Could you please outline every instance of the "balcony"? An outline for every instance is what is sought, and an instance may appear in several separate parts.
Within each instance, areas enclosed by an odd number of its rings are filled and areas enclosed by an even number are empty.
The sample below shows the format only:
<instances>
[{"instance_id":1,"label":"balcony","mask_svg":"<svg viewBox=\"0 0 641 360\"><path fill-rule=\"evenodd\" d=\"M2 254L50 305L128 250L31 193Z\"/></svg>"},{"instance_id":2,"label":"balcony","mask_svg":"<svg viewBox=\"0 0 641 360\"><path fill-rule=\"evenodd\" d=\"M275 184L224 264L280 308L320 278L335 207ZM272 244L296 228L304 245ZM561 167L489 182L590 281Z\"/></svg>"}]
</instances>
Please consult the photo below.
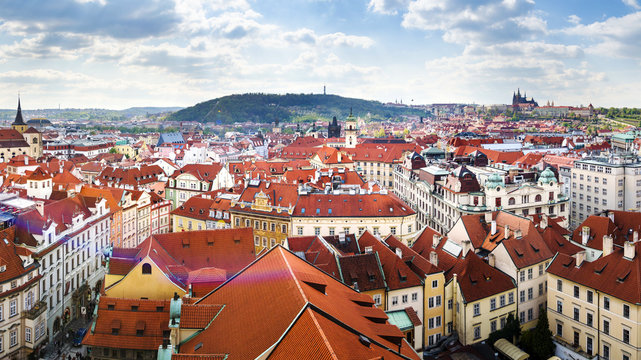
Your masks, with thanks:
<instances>
[{"instance_id":1,"label":"balcony","mask_svg":"<svg viewBox=\"0 0 641 360\"><path fill-rule=\"evenodd\" d=\"M46 311L47 307L47 303L44 301L40 301L36 303L35 303L33 307L29 310L27 310L23 311L23 314L27 319L32 320L36 319L39 316Z\"/></svg>"}]
</instances>

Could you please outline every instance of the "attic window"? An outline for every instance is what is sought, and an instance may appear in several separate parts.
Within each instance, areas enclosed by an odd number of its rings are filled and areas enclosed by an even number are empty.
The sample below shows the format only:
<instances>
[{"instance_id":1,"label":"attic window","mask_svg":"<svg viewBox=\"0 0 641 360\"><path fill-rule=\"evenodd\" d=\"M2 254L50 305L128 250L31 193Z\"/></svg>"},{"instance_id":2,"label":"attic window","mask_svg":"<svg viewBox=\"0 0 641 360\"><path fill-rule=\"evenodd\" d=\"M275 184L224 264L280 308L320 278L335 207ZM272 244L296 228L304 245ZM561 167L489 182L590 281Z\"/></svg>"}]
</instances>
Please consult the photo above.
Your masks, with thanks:
<instances>
[{"instance_id":1,"label":"attic window","mask_svg":"<svg viewBox=\"0 0 641 360\"><path fill-rule=\"evenodd\" d=\"M538 253L539 252L539 248L538 248L532 244L530 244L531 248L536 252Z\"/></svg>"},{"instance_id":2,"label":"attic window","mask_svg":"<svg viewBox=\"0 0 641 360\"><path fill-rule=\"evenodd\" d=\"M209 246L213 246L214 244L214 240L212 239L208 239L207 241L207 245Z\"/></svg>"},{"instance_id":3,"label":"attic window","mask_svg":"<svg viewBox=\"0 0 641 360\"><path fill-rule=\"evenodd\" d=\"M115 304L108 304L107 307L108 310L115 310Z\"/></svg>"},{"instance_id":4,"label":"attic window","mask_svg":"<svg viewBox=\"0 0 641 360\"><path fill-rule=\"evenodd\" d=\"M630 270L627 271L627 272L622 275L618 277L617 278L617 282L622 283L626 280L630 273Z\"/></svg>"},{"instance_id":5,"label":"attic window","mask_svg":"<svg viewBox=\"0 0 641 360\"><path fill-rule=\"evenodd\" d=\"M139 305L132 305L131 307L131 311L133 312L137 312L139 307L137 306Z\"/></svg>"},{"instance_id":6,"label":"attic window","mask_svg":"<svg viewBox=\"0 0 641 360\"><path fill-rule=\"evenodd\" d=\"M595 271L595 273L600 275L607 266L607 263L604 264L600 267L599 268L595 268L594 273Z\"/></svg>"},{"instance_id":7,"label":"attic window","mask_svg":"<svg viewBox=\"0 0 641 360\"><path fill-rule=\"evenodd\" d=\"M322 284L310 281L302 281L306 284L318 291L326 295L326 289L327 285L326 284Z\"/></svg>"},{"instance_id":8,"label":"attic window","mask_svg":"<svg viewBox=\"0 0 641 360\"><path fill-rule=\"evenodd\" d=\"M202 342L201 342L199 343L196 345L195 344L194 351L200 350L198 349L202 348L203 344Z\"/></svg>"},{"instance_id":9,"label":"attic window","mask_svg":"<svg viewBox=\"0 0 641 360\"><path fill-rule=\"evenodd\" d=\"M157 306L156 309L157 312L163 312L164 310L164 306Z\"/></svg>"},{"instance_id":10,"label":"attic window","mask_svg":"<svg viewBox=\"0 0 641 360\"><path fill-rule=\"evenodd\" d=\"M516 253L518 257L523 257L523 253L516 249L515 248L515 253Z\"/></svg>"},{"instance_id":11,"label":"attic window","mask_svg":"<svg viewBox=\"0 0 641 360\"><path fill-rule=\"evenodd\" d=\"M199 212L201 214L203 214L204 210L202 209L200 209Z\"/></svg>"},{"instance_id":12,"label":"attic window","mask_svg":"<svg viewBox=\"0 0 641 360\"><path fill-rule=\"evenodd\" d=\"M400 281L403 282L407 281L407 275L403 270L399 269L398 272Z\"/></svg>"}]
</instances>

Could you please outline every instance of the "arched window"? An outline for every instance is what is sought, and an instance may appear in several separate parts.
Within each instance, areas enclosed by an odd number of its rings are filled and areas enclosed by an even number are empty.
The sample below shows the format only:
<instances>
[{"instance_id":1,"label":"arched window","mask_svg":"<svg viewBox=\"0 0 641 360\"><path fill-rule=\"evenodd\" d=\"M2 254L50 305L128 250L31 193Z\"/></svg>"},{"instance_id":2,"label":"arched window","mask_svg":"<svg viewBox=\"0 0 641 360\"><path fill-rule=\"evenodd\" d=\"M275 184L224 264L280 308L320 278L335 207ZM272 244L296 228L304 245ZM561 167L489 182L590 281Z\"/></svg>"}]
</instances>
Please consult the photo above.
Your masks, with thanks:
<instances>
[{"instance_id":1,"label":"arched window","mask_svg":"<svg viewBox=\"0 0 641 360\"><path fill-rule=\"evenodd\" d=\"M142 274L151 274L152 271L151 266L149 263L144 263L142 266Z\"/></svg>"},{"instance_id":2,"label":"arched window","mask_svg":"<svg viewBox=\"0 0 641 360\"><path fill-rule=\"evenodd\" d=\"M540 196L542 195L538 194L535 196L535 202L540 202L542 197Z\"/></svg>"},{"instance_id":3,"label":"arched window","mask_svg":"<svg viewBox=\"0 0 641 360\"><path fill-rule=\"evenodd\" d=\"M508 205L515 205L515 199L514 197L510 197L508 201Z\"/></svg>"},{"instance_id":4,"label":"arched window","mask_svg":"<svg viewBox=\"0 0 641 360\"><path fill-rule=\"evenodd\" d=\"M33 140L33 144L37 144L38 143L38 139L34 137Z\"/></svg>"}]
</instances>

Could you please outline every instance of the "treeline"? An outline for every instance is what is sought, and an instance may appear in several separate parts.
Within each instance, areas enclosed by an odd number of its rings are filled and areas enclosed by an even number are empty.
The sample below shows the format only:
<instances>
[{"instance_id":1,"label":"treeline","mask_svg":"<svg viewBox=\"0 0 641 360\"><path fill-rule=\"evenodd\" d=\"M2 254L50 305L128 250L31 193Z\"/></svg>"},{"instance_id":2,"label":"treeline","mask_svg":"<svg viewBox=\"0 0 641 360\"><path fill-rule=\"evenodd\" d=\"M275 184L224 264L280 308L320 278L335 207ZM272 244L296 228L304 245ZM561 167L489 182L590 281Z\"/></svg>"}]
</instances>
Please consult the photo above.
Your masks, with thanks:
<instances>
[{"instance_id":1,"label":"treeline","mask_svg":"<svg viewBox=\"0 0 641 360\"><path fill-rule=\"evenodd\" d=\"M402 115L425 115L424 111L407 107L388 107L377 101L372 101L342 97L334 95L308 94L287 94L283 95L256 93L243 94L227 96L207 101L171 114L166 120L173 121L186 121L209 122L220 124L227 124L237 122L272 123L277 120L281 122L290 122L295 118L299 119L308 115L330 118L336 116L342 120L349 115L350 108L355 116L369 116L386 119L392 119Z\"/></svg>"},{"instance_id":2,"label":"treeline","mask_svg":"<svg viewBox=\"0 0 641 360\"><path fill-rule=\"evenodd\" d=\"M615 107L605 108L602 107L597 109L599 113L605 115L609 118L622 118L637 119L641 119L641 108L630 108L626 107L620 108L613 108Z\"/></svg>"}]
</instances>

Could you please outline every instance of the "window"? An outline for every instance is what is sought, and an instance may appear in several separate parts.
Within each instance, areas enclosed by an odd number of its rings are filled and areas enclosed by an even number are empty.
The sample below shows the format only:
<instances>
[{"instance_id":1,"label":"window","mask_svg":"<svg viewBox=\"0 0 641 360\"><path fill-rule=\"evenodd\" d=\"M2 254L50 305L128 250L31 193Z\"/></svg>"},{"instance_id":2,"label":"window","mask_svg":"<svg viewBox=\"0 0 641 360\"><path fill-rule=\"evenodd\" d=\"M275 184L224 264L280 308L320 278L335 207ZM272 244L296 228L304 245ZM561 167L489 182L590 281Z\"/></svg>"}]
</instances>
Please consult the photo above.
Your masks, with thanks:
<instances>
[{"instance_id":1,"label":"window","mask_svg":"<svg viewBox=\"0 0 641 360\"><path fill-rule=\"evenodd\" d=\"M432 288L434 288L438 287L438 280L433 280L432 283Z\"/></svg>"},{"instance_id":2,"label":"window","mask_svg":"<svg viewBox=\"0 0 641 360\"><path fill-rule=\"evenodd\" d=\"M560 291L561 293L562 289L562 280L558 279L557 280L557 291Z\"/></svg>"},{"instance_id":3,"label":"window","mask_svg":"<svg viewBox=\"0 0 641 360\"><path fill-rule=\"evenodd\" d=\"M528 288L528 300L532 300L533 298L533 288Z\"/></svg>"},{"instance_id":4,"label":"window","mask_svg":"<svg viewBox=\"0 0 641 360\"><path fill-rule=\"evenodd\" d=\"M390 227L390 231L392 235L396 235L396 227Z\"/></svg>"},{"instance_id":5,"label":"window","mask_svg":"<svg viewBox=\"0 0 641 360\"><path fill-rule=\"evenodd\" d=\"M392 305L397 305L398 303L398 296L393 296L392 299Z\"/></svg>"},{"instance_id":6,"label":"window","mask_svg":"<svg viewBox=\"0 0 641 360\"><path fill-rule=\"evenodd\" d=\"M496 320L492 320L490 324L491 325L490 330L491 332L495 332L497 329L497 324Z\"/></svg>"},{"instance_id":7,"label":"window","mask_svg":"<svg viewBox=\"0 0 641 360\"><path fill-rule=\"evenodd\" d=\"M474 339L480 339L481 337L481 332L480 325L478 325L474 327Z\"/></svg>"},{"instance_id":8,"label":"window","mask_svg":"<svg viewBox=\"0 0 641 360\"><path fill-rule=\"evenodd\" d=\"M152 273L152 269L150 264L148 263L144 263L142 266L142 274L150 274Z\"/></svg>"},{"instance_id":9,"label":"window","mask_svg":"<svg viewBox=\"0 0 641 360\"><path fill-rule=\"evenodd\" d=\"M408 302L408 295L402 295L402 303L404 304Z\"/></svg>"},{"instance_id":10,"label":"window","mask_svg":"<svg viewBox=\"0 0 641 360\"><path fill-rule=\"evenodd\" d=\"M27 342L31 342L32 340L32 332L31 328L27 328L29 327L25 328L25 341Z\"/></svg>"},{"instance_id":11,"label":"window","mask_svg":"<svg viewBox=\"0 0 641 360\"><path fill-rule=\"evenodd\" d=\"M533 277L533 270L534 269L530 268L528 270L528 280L531 280Z\"/></svg>"},{"instance_id":12,"label":"window","mask_svg":"<svg viewBox=\"0 0 641 360\"><path fill-rule=\"evenodd\" d=\"M450 299L448 301L448 310L451 310L453 306L453 301L454 300Z\"/></svg>"},{"instance_id":13,"label":"window","mask_svg":"<svg viewBox=\"0 0 641 360\"><path fill-rule=\"evenodd\" d=\"M544 271L544 267L543 264L540 264L538 268L539 274L539 276L542 276Z\"/></svg>"},{"instance_id":14,"label":"window","mask_svg":"<svg viewBox=\"0 0 641 360\"><path fill-rule=\"evenodd\" d=\"M481 304L477 303L473 305L473 315L475 316L479 316L480 314L480 305Z\"/></svg>"},{"instance_id":15,"label":"window","mask_svg":"<svg viewBox=\"0 0 641 360\"><path fill-rule=\"evenodd\" d=\"M373 297L373 298L375 305L380 306L382 304L381 301L381 295L379 294L375 294Z\"/></svg>"},{"instance_id":16,"label":"window","mask_svg":"<svg viewBox=\"0 0 641 360\"><path fill-rule=\"evenodd\" d=\"M525 322L525 312L523 311L522 310L519 314L519 321L521 324Z\"/></svg>"},{"instance_id":17,"label":"window","mask_svg":"<svg viewBox=\"0 0 641 360\"><path fill-rule=\"evenodd\" d=\"M586 351L589 356L591 356L593 351L593 340L592 338L588 336L586 339Z\"/></svg>"},{"instance_id":18,"label":"window","mask_svg":"<svg viewBox=\"0 0 641 360\"><path fill-rule=\"evenodd\" d=\"M563 327L562 323L557 323L556 331L556 335L560 337L562 337L563 331Z\"/></svg>"},{"instance_id":19,"label":"window","mask_svg":"<svg viewBox=\"0 0 641 360\"><path fill-rule=\"evenodd\" d=\"M522 290L520 291L519 300L522 304L523 303L525 302L525 290Z\"/></svg>"},{"instance_id":20,"label":"window","mask_svg":"<svg viewBox=\"0 0 641 360\"><path fill-rule=\"evenodd\" d=\"M16 346L18 342L17 339L17 330L14 330L10 332L10 347Z\"/></svg>"},{"instance_id":21,"label":"window","mask_svg":"<svg viewBox=\"0 0 641 360\"><path fill-rule=\"evenodd\" d=\"M520 276L519 278L520 282L524 282L525 280L525 271L520 271Z\"/></svg>"},{"instance_id":22,"label":"window","mask_svg":"<svg viewBox=\"0 0 641 360\"><path fill-rule=\"evenodd\" d=\"M297 234L299 235L303 235L303 228L301 227L297 227Z\"/></svg>"},{"instance_id":23,"label":"window","mask_svg":"<svg viewBox=\"0 0 641 360\"><path fill-rule=\"evenodd\" d=\"M610 349L609 345L604 344L603 347L603 354L602 352L603 359L608 360L610 359Z\"/></svg>"},{"instance_id":24,"label":"window","mask_svg":"<svg viewBox=\"0 0 641 360\"><path fill-rule=\"evenodd\" d=\"M586 324L591 327L593 326L593 314L591 313L587 313L586 316Z\"/></svg>"},{"instance_id":25,"label":"window","mask_svg":"<svg viewBox=\"0 0 641 360\"><path fill-rule=\"evenodd\" d=\"M418 293L412 293L411 296L412 301L415 302L418 300Z\"/></svg>"},{"instance_id":26,"label":"window","mask_svg":"<svg viewBox=\"0 0 641 360\"><path fill-rule=\"evenodd\" d=\"M544 291L543 283L539 283L538 296L542 296Z\"/></svg>"},{"instance_id":27,"label":"window","mask_svg":"<svg viewBox=\"0 0 641 360\"><path fill-rule=\"evenodd\" d=\"M515 303L514 302L514 293L512 292L508 294L508 300L509 304Z\"/></svg>"},{"instance_id":28,"label":"window","mask_svg":"<svg viewBox=\"0 0 641 360\"><path fill-rule=\"evenodd\" d=\"M575 298L579 298L579 287L575 285L573 289L574 291L574 296Z\"/></svg>"},{"instance_id":29,"label":"window","mask_svg":"<svg viewBox=\"0 0 641 360\"><path fill-rule=\"evenodd\" d=\"M623 306L623 315L624 317L629 319L630 317L630 309L629 305L625 304Z\"/></svg>"},{"instance_id":30,"label":"window","mask_svg":"<svg viewBox=\"0 0 641 360\"><path fill-rule=\"evenodd\" d=\"M609 320L604 319L603 322L603 331L605 334L609 334L610 327L610 323Z\"/></svg>"},{"instance_id":31,"label":"window","mask_svg":"<svg viewBox=\"0 0 641 360\"><path fill-rule=\"evenodd\" d=\"M580 317L580 312L579 308L575 307L573 310L573 317L575 321L579 321Z\"/></svg>"},{"instance_id":32,"label":"window","mask_svg":"<svg viewBox=\"0 0 641 360\"><path fill-rule=\"evenodd\" d=\"M501 295L499 298L499 302L501 307L505 306L506 304L505 300L505 295Z\"/></svg>"},{"instance_id":33,"label":"window","mask_svg":"<svg viewBox=\"0 0 641 360\"><path fill-rule=\"evenodd\" d=\"M320 234L320 227L314 227L314 234L317 236L321 235Z\"/></svg>"},{"instance_id":34,"label":"window","mask_svg":"<svg viewBox=\"0 0 641 360\"><path fill-rule=\"evenodd\" d=\"M531 307L529 310L528 308L527 315L527 320L529 321L533 320L533 310Z\"/></svg>"},{"instance_id":35,"label":"window","mask_svg":"<svg viewBox=\"0 0 641 360\"><path fill-rule=\"evenodd\" d=\"M10 305L10 317L17 315L17 300L13 299L15 300L11 300Z\"/></svg>"},{"instance_id":36,"label":"window","mask_svg":"<svg viewBox=\"0 0 641 360\"><path fill-rule=\"evenodd\" d=\"M492 298L490 301L490 310L495 310L496 308L496 298Z\"/></svg>"},{"instance_id":37,"label":"window","mask_svg":"<svg viewBox=\"0 0 641 360\"><path fill-rule=\"evenodd\" d=\"M590 290L588 290L586 296L587 294L587 302L589 303L593 303L593 292Z\"/></svg>"},{"instance_id":38,"label":"window","mask_svg":"<svg viewBox=\"0 0 641 360\"><path fill-rule=\"evenodd\" d=\"M563 311L563 304L561 300L557 300L557 311L558 313L562 313Z\"/></svg>"},{"instance_id":39,"label":"window","mask_svg":"<svg viewBox=\"0 0 641 360\"><path fill-rule=\"evenodd\" d=\"M604 297L604 303L603 305L605 310L609 310L610 308L610 302L608 297Z\"/></svg>"}]
</instances>

